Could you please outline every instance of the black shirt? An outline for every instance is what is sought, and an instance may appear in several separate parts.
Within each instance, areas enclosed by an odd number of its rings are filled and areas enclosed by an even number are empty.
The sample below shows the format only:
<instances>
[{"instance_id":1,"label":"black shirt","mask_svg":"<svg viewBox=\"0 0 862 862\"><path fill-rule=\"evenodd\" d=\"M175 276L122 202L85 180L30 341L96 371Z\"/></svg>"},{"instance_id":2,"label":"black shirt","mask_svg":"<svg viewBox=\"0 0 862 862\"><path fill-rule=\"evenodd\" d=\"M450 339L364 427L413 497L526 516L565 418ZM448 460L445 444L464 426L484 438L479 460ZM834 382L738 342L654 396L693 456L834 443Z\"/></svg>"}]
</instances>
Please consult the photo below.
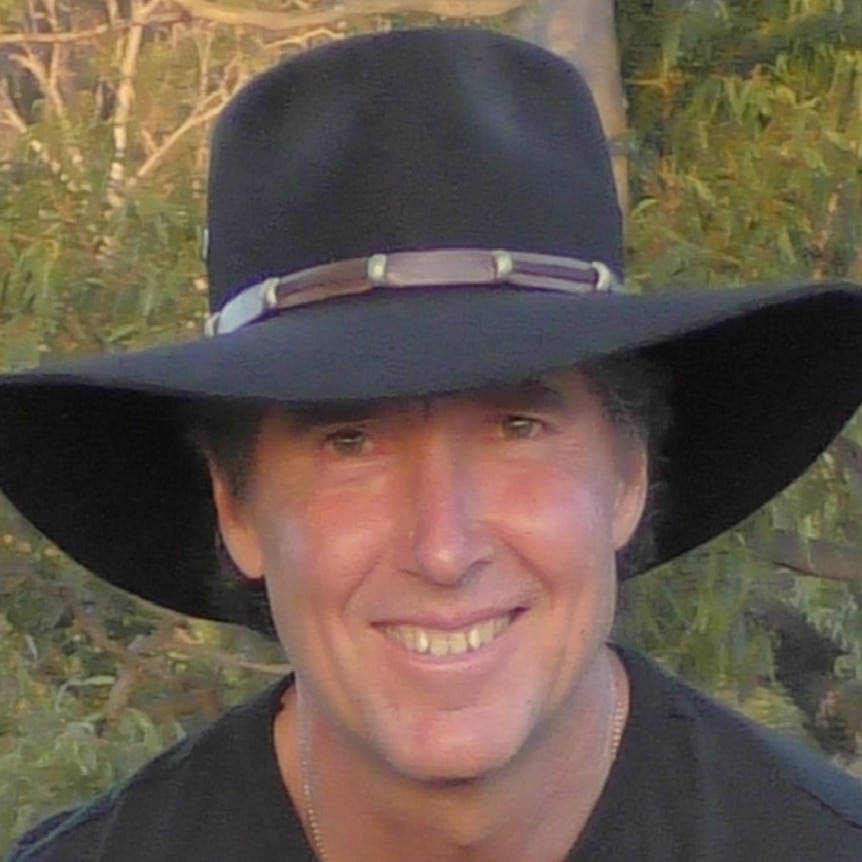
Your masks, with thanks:
<instances>
[{"instance_id":1,"label":"black shirt","mask_svg":"<svg viewBox=\"0 0 862 862\"><path fill-rule=\"evenodd\" d=\"M862 786L815 755L772 734L667 675L641 656L622 650L631 683L631 710L619 753L602 796L567 862L805 862L812 860L862 862ZM277 768L272 725L289 678L220 718L211 728L165 752L120 786L84 807L51 818L24 837L8 862L307 862L314 858Z\"/></svg>"}]
</instances>

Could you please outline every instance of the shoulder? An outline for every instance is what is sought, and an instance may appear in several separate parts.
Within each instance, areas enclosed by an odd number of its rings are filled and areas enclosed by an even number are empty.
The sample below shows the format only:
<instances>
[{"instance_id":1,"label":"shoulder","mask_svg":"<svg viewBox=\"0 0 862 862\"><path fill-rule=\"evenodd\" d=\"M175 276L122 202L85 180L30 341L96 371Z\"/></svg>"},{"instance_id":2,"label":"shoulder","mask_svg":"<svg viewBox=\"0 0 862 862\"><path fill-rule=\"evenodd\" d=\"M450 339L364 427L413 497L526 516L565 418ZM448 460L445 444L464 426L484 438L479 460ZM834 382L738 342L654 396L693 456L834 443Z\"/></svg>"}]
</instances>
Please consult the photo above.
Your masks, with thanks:
<instances>
[{"instance_id":1,"label":"shoulder","mask_svg":"<svg viewBox=\"0 0 862 862\"><path fill-rule=\"evenodd\" d=\"M67 809L51 816L42 821L23 836L14 847L12 853L8 858L8 862L20 862L25 859L38 858L30 855L30 850L63 826L79 809Z\"/></svg>"},{"instance_id":2,"label":"shoulder","mask_svg":"<svg viewBox=\"0 0 862 862\"><path fill-rule=\"evenodd\" d=\"M634 712L640 711L642 732L662 735L656 759L676 758L673 770L686 777L687 786L713 824L719 815L739 834L753 843L769 841L776 846L821 848L829 859L862 859L862 785L811 750L761 726L659 669L656 665L638 655L623 651L623 657L631 680ZM789 858L801 858L798 851ZM830 857L828 848L836 848Z\"/></svg>"},{"instance_id":3,"label":"shoulder","mask_svg":"<svg viewBox=\"0 0 862 862\"><path fill-rule=\"evenodd\" d=\"M173 747L149 763L127 780L85 804L56 814L38 824L20 839L7 862L89 862L98 858L97 848L106 832L117 828L116 824L130 804L139 810L146 808L155 815L155 808L140 802L155 796L164 796L170 786L181 780L183 772L194 752L195 744L187 740Z\"/></svg>"},{"instance_id":4,"label":"shoulder","mask_svg":"<svg viewBox=\"0 0 862 862\"><path fill-rule=\"evenodd\" d=\"M56 814L37 825L19 840L7 862L100 862L104 859L131 858L141 844L156 844L183 822L193 822L201 816L206 820L212 813L212 796L217 788L231 785L231 765L241 756L250 757L248 742L255 729L265 726L264 718L283 688L283 683L222 716L208 729L175 745L151 761L127 780L82 806ZM164 858L154 849L150 858Z\"/></svg>"},{"instance_id":5,"label":"shoulder","mask_svg":"<svg viewBox=\"0 0 862 862\"><path fill-rule=\"evenodd\" d=\"M686 685L678 682L675 693L676 704L683 713L687 710L699 727L699 749L706 764L738 780L745 780L781 798L797 798L801 804L810 804L825 817L832 815L837 820L862 831L862 784L832 764L820 753L760 725Z\"/></svg>"}]
</instances>

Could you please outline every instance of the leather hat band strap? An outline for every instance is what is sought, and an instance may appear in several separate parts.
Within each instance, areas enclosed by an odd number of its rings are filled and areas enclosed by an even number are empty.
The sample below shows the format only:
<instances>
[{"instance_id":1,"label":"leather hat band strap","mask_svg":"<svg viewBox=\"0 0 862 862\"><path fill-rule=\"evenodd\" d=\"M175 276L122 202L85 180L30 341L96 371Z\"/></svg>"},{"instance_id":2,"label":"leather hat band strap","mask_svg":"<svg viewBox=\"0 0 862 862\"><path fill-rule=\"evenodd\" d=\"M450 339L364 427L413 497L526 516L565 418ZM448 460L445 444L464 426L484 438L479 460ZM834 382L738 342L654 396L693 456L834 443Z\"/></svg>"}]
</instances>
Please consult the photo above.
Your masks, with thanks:
<instances>
[{"instance_id":1,"label":"leather hat band strap","mask_svg":"<svg viewBox=\"0 0 862 862\"><path fill-rule=\"evenodd\" d=\"M380 254L315 266L289 275L269 278L243 290L207 319L205 333L209 336L228 333L292 308L334 298L362 294L381 288L390 289L501 285L578 294L621 291L622 287L611 270L603 263L556 256L482 249L441 249L430 251L410 251Z\"/></svg>"}]
</instances>

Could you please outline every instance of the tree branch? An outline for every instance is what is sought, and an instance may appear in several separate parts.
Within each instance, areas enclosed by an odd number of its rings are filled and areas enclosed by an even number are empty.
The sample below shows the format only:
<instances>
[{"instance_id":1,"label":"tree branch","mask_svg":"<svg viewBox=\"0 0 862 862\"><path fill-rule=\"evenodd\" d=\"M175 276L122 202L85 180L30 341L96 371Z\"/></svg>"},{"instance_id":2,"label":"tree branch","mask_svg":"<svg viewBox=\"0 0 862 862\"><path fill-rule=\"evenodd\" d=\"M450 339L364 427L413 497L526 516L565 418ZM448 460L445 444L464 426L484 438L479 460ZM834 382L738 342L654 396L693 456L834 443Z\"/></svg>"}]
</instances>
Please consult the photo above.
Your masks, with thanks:
<instances>
[{"instance_id":1,"label":"tree branch","mask_svg":"<svg viewBox=\"0 0 862 862\"><path fill-rule=\"evenodd\" d=\"M75 193L84 190L89 190L86 184L78 183L65 172L62 164L57 160L53 158L44 143L30 136L27 141L27 146L41 163L71 192ZM10 101L10 106L6 108L2 115L8 124L23 137L28 137L29 128L18 112L12 107Z\"/></svg>"},{"instance_id":2,"label":"tree branch","mask_svg":"<svg viewBox=\"0 0 862 862\"><path fill-rule=\"evenodd\" d=\"M159 165L164 159L170 150L191 130L215 117L222 109L228 98L220 93L211 93L175 130L168 135L157 149L153 151L138 169L133 177L129 179L128 188L133 188L148 177Z\"/></svg>"},{"instance_id":3,"label":"tree branch","mask_svg":"<svg viewBox=\"0 0 862 862\"><path fill-rule=\"evenodd\" d=\"M539 4L529 4L520 16L522 33L530 40L549 49L578 67L589 85L598 108L606 138L610 141L622 141L626 132L625 99L620 64L620 51L618 43L614 0L544 0ZM618 147L612 153L617 195L621 210L625 213L628 208L628 156L625 148Z\"/></svg>"},{"instance_id":4,"label":"tree branch","mask_svg":"<svg viewBox=\"0 0 862 862\"><path fill-rule=\"evenodd\" d=\"M172 0L192 17L226 25L252 27L274 31L285 31L334 24L349 18L364 16L411 12L424 12L445 17L466 19L492 17L505 14L523 5L526 0L345 0L329 8L304 11L275 11L241 8L222 3L215 3L210 0Z\"/></svg>"},{"instance_id":5,"label":"tree branch","mask_svg":"<svg viewBox=\"0 0 862 862\"><path fill-rule=\"evenodd\" d=\"M172 0L186 15L196 19L232 26L244 26L279 32L331 25L353 17L412 12L424 12L445 17L470 19L500 16L526 4L526 0L348 0L325 9L290 11L271 11L236 7L207 0ZM52 33L0 33L0 45L64 44L88 41L100 36L124 31L136 26L136 22L127 20L114 20L84 30ZM152 17L150 23L173 24L183 20L181 14Z\"/></svg>"},{"instance_id":6,"label":"tree branch","mask_svg":"<svg viewBox=\"0 0 862 862\"><path fill-rule=\"evenodd\" d=\"M200 643L178 639L175 630L172 649L181 655L214 663L224 668L247 670L263 674L277 676L283 676L291 671L291 665L287 663L268 663L251 660L239 655L222 651Z\"/></svg>"},{"instance_id":7,"label":"tree branch","mask_svg":"<svg viewBox=\"0 0 862 862\"><path fill-rule=\"evenodd\" d=\"M105 34L128 29L130 22L122 21L114 23L100 25L86 30L52 33L22 33L0 34L0 45L14 45L55 44L71 43L90 40Z\"/></svg>"},{"instance_id":8,"label":"tree branch","mask_svg":"<svg viewBox=\"0 0 862 862\"><path fill-rule=\"evenodd\" d=\"M753 538L750 543L754 551L766 560L789 569L797 574L822 578L841 582L862 581L862 566L858 549L821 540L806 539L794 532L778 530L767 537Z\"/></svg>"},{"instance_id":9,"label":"tree branch","mask_svg":"<svg viewBox=\"0 0 862 862\"><path fill-rule=\"evenodd\" d=\"M857 503L862 505L862 447L846 434L840 434L832 444L830 450L838 465L845 473L850 488Z\"/></svg>"},{"instance_id":10,"label":"tree branch","mask_svg":"<svg viewBox=\"0 0 862 862\"><path fill-rule=\"evenodd\" d=\"M63 136L63 146L72 166L80 172L85 160L81 151L73 142L66 104L59 83L59 73L61 62L61 45L54 43L48 49L37 52L33 45L25 45L22 51L11 57L12 61L32 75L58 124ZM53 31L57 27L56 9L52 3L46 3L45 7L47 19ZM59 160L52 160L51 169L64 181L68 180L61 169L55 171L53 163L59 164ZM47 153L47 148L43 143L42 148ZM38 150L31 142L31 149ZM48 60L44 59L47 53Z\"/></svg>"},{"instance_id":11,"label":"tree branch","mask_svg":"<svg viewBox=\"0 0 862 862\"><path fill-rule=\"evenodd\" d=\"M135 96L135 80L145 24L149 14L158 4L160 0L153 0L146 6L146 0L132 0L131 23L123 52L119 81L116 93L116 105L112 121L113 155L109 169L107 187L105 195L105 231L98 245L98 258L103 259L112 254L115 236L111 226L112 216L124 208L126 201L127 185L126 164L130 123Z\"/></svg>"}]
</instances>

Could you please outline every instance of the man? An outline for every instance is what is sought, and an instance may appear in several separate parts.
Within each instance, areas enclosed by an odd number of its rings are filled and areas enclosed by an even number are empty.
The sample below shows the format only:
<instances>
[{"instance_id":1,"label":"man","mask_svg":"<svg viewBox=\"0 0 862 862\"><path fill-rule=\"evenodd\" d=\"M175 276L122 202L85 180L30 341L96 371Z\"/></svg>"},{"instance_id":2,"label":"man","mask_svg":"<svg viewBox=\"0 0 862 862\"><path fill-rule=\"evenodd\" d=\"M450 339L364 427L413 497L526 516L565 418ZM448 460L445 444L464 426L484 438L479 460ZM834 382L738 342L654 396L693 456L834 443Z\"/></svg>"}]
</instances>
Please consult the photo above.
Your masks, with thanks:
<instances>
[{"instance_id":1,"label":"man","mask_svg":"<svg viewBox=\"0 0 862 862\"><path fill-rule=\"evenodd\" d=\"M847 284L639 298L621 288L621 227L606 150L589 92L571 66L533 46L479 30L405 32L359 38L306 54L256 79L227 109L215 133L209 195L210 339L11 376L0 384L0 485L20 510L78 560L118 586L184 612L275 630L295 667L295 675L161 757L115 791L32 831L12 858L16 860L462 860L717 862L862 858L862 789L854 782L666 676L641 657L609 646L617 582L702 543L746 516L801 473L862 400L862 294Z\"/></svg>"}]
</instances>

